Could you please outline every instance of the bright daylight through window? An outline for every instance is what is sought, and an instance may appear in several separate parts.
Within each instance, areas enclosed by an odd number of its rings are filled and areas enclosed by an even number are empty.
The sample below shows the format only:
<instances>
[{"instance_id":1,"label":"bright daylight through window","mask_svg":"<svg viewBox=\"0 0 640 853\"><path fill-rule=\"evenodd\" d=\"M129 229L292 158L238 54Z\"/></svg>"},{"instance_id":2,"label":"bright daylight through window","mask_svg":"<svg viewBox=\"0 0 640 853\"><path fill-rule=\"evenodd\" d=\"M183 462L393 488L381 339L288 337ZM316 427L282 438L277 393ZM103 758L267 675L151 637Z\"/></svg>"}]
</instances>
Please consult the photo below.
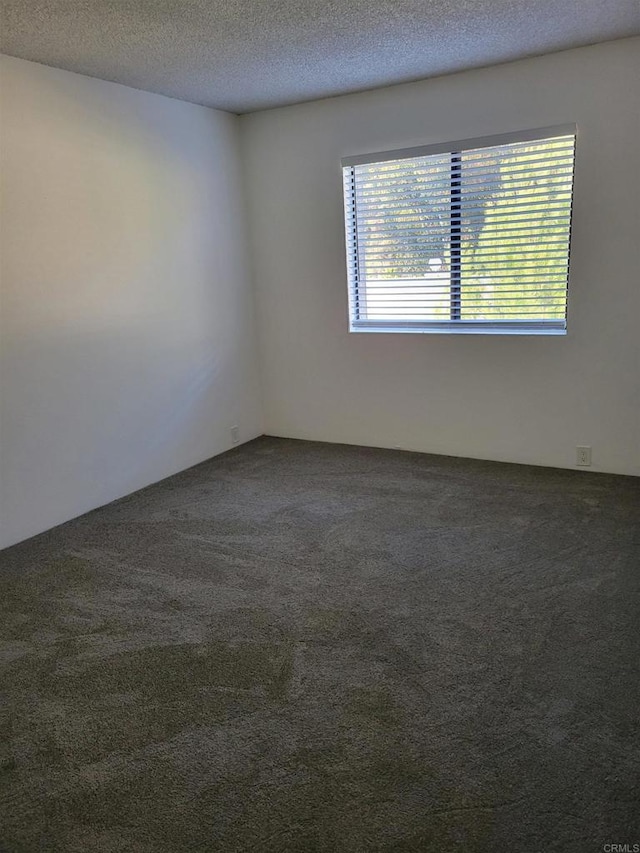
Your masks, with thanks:
<instances>
[{"instance_id":1,"label":"bright daylight through window","mask_svg":"<svg viewBox=\"0 0 640 853\"><path fill-rule=\"evenodd\" d=\"M565 334L567 294L574 166L575 126L564 126L463 142L347 158L342 161L351 331Z\"/></svg>"}]
</instances>

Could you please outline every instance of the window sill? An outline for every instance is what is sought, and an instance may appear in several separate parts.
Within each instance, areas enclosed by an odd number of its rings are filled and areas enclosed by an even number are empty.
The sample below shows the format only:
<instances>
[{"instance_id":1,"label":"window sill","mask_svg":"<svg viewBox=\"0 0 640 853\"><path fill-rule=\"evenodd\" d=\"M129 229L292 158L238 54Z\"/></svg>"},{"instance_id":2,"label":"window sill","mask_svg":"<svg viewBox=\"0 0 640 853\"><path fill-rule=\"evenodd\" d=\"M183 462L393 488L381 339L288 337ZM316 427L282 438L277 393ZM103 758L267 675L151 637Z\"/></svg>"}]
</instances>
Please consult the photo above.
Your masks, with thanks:
<instances>
[{"instance_id":1,"label":"window sill","mask_svg":"<svg viewBox=\"0 0 640 853\"><path fill-rule=\"evenodd\" d=\"M356 321L351 323L349 333L434 334L473 335L563 336L567 334L566 326L562 323L542 323L538 324L516 323L507 322L503 324L475 322L462 323L458 322L425 324L410 322L403 322L390 323L371 321Z\"/></svg>"}]
</instances>

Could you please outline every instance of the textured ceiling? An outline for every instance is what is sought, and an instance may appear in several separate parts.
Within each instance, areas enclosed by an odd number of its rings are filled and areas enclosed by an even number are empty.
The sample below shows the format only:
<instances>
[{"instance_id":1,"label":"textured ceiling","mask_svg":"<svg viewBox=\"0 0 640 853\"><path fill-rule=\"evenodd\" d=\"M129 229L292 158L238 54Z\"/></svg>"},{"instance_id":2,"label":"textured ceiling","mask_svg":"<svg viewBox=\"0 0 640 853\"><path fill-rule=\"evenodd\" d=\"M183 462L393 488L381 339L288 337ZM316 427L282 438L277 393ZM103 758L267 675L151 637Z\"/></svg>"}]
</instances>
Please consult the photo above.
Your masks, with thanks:
<instances>
[{"instance_id":1,"label":"textured ceiling","mask_svg":"<svg viewBox=\"0 0 640 853\"><path fill-rule=\"evenodd\" d=\"M640 0L0 0L1 50L7 54L238 113L401 82L640 33Z\"/></svg>"}]
</instances>

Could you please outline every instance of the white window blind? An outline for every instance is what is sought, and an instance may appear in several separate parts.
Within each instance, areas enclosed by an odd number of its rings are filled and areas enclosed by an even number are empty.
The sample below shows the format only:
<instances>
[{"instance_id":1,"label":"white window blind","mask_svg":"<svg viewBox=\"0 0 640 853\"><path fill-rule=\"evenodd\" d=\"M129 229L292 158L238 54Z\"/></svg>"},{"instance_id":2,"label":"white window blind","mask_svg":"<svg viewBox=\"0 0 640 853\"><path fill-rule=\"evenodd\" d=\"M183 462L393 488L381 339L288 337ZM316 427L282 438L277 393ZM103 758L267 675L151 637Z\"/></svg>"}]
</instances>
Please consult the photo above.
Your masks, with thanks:
<instances>
[{"instance_id":1,"label":"white window blind","mask_svg":"<svg viewBox=\"0 0 640 853\"><path fill-rule=\"evenodd\" d=\"M574 165L575 125L516 134L344 159L343 170L350 323L351 331L465 332L565 334Z\"/></svg>"}]
</instances>

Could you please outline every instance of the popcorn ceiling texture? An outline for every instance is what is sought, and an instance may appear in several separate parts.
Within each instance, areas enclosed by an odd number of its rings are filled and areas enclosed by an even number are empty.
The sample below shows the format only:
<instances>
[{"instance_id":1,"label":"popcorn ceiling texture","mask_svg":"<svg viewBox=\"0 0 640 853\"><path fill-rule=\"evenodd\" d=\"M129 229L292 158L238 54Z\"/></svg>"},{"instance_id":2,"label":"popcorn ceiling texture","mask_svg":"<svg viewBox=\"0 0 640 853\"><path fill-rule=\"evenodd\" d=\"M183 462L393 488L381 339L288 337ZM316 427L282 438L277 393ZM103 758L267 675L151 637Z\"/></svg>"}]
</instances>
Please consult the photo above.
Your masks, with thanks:
<instances>
[{"instance_id":1,"label":"popcorn ceiling texture","mask_svg":"<svg viewBox=\"0 0 640 853\"><path fill-rule=\"evenodd\" d=\"M1 0L0 49L7 54L196 103L240 113L396 83L632 35L640 33L640 0L375 0L188 0Z\"/></svg>"}]
</instances>

